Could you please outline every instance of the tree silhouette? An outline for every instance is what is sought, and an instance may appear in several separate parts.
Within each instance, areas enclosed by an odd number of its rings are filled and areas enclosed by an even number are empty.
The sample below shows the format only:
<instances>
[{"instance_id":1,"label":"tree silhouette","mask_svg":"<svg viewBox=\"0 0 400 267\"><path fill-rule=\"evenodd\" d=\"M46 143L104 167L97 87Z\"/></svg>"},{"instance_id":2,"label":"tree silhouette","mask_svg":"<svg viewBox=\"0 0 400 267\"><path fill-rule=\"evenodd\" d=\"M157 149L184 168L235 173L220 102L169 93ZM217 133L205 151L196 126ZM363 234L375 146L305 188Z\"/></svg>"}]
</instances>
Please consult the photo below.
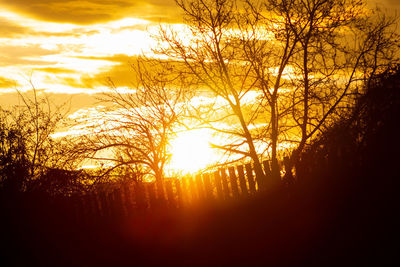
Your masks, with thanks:
<instances>
[{"instance_id":1,"label":"tree silhouette","mask_svg":"<svg viewBox=\"0 0 400 267\"><path fill-rule=\"evenodd\" d=\"M369 80L397 62L396 53L398 38L394 30L396 18L386 17L381 11L368 9L362 0L309 0L305 1L295 0L283 1L275 0L238 2L227 0L196 0L191 1L177 1L177 5L181 8L188 31L184 38L172 29L161 28L158 38L163 46L156 51L182 63L175 71L192 75L201 91L205 88L218 98L204 109L195 109L194 116L204 125L224 135L228 143L214 147L251 158L258 174L263 175L259 157L264 153L257 148L262 140L271 148L272 171L275 177L280 177L277 150L280 143L289 142L293 147L287 166L291 169L295 164L299 155L315 134L325 129L344 113L346 108L354 105L354 97L364 82ZM253 98L250 105L246 100L253 92Z\"/></svg>"},{"instance_id":2,"label":"tree silhouette","mask_svg":"<svg viewBox=\"0 0 400 267\"><path fill-rule=\"evenodd\" d=\"M224 144L214 144L214 146L230 154L238 155L242 158L249 158L253 161L257 176L264 176L255 142L260 133L257 124L257 118L260 111L260 105L252 92L254 88L254 78L250 75L251 63L243 61L242 52L242 47L237 40L241 36L233 31L237 25L239 12L233 1L221 0L198 0L194 1L175 1L183 12L183 18L187 27L184 38L175 30L161 27L158 37L162 45L157 52L181 63L175 70L181 73L190 74L198 87L206 95L210 93L216 98L200 107L192 107L191 115L198 120L203 127L207 127L222 135L224 139Z\"/></svg>"},{"instance_id":3,"label":"tree silhouette","mask_svg":"<svg viewBox=\"0 0 400 267\"><path fill-rule=\"evenodd\" d=\"M32 96L25 95L18 91L22 104L9 110L0 109L0 137L1 141L0 162L1 181L6 184L12 182L15 191L21 191L31 190L34 183L38 180L46 173L49 168L68 168L68 162L67 151L62 139L55 140L52 136L61 124L65 116L66 104L58 105L53 104L47 96L39 96L37 91L33 86Z\"/></svg>"},{"instance_id":4,"label":"tree silhouette","mask_svg":"<svg viewBox=\"0 0 400 267\"><path fill-rule=\"evenodd\" d=\"M172 73L170 63L140 58L136 65L132 65L137 83L131 92L121 92L110 79L110 87L112 92L103 94L101 102L111 105L99 112L96 124L89 120L89 133L76 139L75 153L83 155L87 159L112 163L110 168L105 167L104 175L116 170L123 168L135 176L150 176L161 182L165 175L165 167L170 158L169 142L174 135L175 131L181 120L185 104L185 88L181 87L185 80L184 76Z\"/></svg>"},{"instance_id":5,"label":"tree silhouette","mask_svg":"<svg viewBox=\"0 0 400 267\"><path fill-rule=\"evenodd\" d=\"M320 0L294 1L270 1L274 7L279 9L289 28L297 42L297 46L288 64L292 67L293 73L290 77L290 84L291 90L288 94L291 99L292 105L290 112L291 118L290 123L296 130L300 137L291 156L291 164L295 164L298 159L298 155L306 146L315 133L323 131L342 113L347 113L346 108L354 106L354 98L365 83L369 83L374 76L390 68L397 62L396 51L398 47L399 39L395 31L396 18L388 17L378 10L369 10L362 1L356 0L342 1Z\"/></svg>"}]
</instances>

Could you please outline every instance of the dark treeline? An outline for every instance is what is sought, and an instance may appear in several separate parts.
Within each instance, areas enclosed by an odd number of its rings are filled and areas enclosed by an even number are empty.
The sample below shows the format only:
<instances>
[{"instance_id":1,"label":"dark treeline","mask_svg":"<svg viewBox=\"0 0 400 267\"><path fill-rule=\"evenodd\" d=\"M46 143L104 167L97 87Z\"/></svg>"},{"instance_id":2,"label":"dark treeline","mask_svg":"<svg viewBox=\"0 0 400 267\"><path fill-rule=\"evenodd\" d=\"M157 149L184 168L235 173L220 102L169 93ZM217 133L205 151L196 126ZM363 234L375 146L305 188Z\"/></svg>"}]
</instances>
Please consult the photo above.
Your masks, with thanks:
<instances>
[{"instance_id":1,"label":"dark treeline","mask_svg":"<svg viewBox=\"0 0 400 267\"><path fill-rule=\"evenodd\" d=\"M397 212L399 187L397 163L400 146L397 129L400 110L400 66L387 71L373 79L364 93L357 98L356 106L317 138L300 156L293 183L286 183L276 190L239 203L174 210L161 210L139 214L125 219L87 223L76 221L73 210L63 205L67 196L91 190L81 184L84 173L75 171L62 171L58 168L42 170L33 181L29 181L29 162L22 157L24 147L17 142L6 151L4 147L5 137L15 137L2 131L3 149L0 162L1 232L2 240L1 261L8 262L9 266L62 266L171 265L240 265L247 266L261 263L277 265L329 265L333 264L350 265L391 265L396 263L395 232L397 225L394 219Z\"/></svg>"}]
</instances>

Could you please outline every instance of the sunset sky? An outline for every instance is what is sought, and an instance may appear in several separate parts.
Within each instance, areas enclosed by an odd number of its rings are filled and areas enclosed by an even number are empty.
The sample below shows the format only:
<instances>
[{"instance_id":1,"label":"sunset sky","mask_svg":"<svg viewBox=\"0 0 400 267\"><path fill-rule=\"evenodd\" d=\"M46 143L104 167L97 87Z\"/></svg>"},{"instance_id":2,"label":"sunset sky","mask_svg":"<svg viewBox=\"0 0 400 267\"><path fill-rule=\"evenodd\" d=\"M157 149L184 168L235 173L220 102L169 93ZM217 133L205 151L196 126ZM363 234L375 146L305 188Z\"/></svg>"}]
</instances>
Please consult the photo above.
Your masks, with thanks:
<instances>
[{"instance_id":1,"label":"sunset sky","mask_svg":"<svg viewBox=\"0 0 400 267\"><path fill-rule=\"evenodd\" d=\"M0 0L0 105L13 104L15 97L15 88L23 91L31 89L29 82L30 78L37 89L42 89L49 93L55 93L65 99L65 93L73 97L73 102L78 108L92 103L93 94L106 89L106 77L112 77L119 87L131 86L132 74L128 63L134 61L135 56L144 53L151 56L150 48L156 43L151 39L149 32L155 32L159 23L179 24L181 17L180 13L173 0L89 0L85 1L69 0ZM400 0L386 0L386 6L392 10L400 7Z\"/></svg>"},{"instance_id":2,"label":"sunset sky","mask_svg":"<svg viewBox=\"0 0 400 267\"><path fill-rule=\"evenodd\" d=\"M97 0L81 1L55 0L29 0L0 0L1 9L0 16L0 104L4 105L13 103L16 88L25 91L31 88L28 82L30 78L37 89L43 89L48 93L66 94L73 95L73 101L82 104L86 102L83 98L90 102L91 95L104 89L106 78L111 76L119 86L130 86L132 72L128 66L137 54L150 53L150 48L154 43L149 36L149 31L155 30L160 23L177 23L179 16L173 0L135 1L130 0L110 1Z\"/></svg>"},{"instance_id":3,"label":"sunset sky","mask_svg":"<svg viewBox=\"0 0 400 267\"><path fill-rule=\"evenodd\" d=\"M143 54L152 57L151 48L157 44L151 37L151 33L156 33L159 24L169 24L175 27L181 27L181 15L173 0L88 0L84 1L72 0L0 0L0 105L5 108L19 103L16 90L29 91L32 87L31 83L41 92L45 92L56 101L65 101L71 99L71 113L90 113L96 104L96 94L108 89L106 79L110 76L119 88L123 89L131 87L133 73L128 63L134 62L137 55ZM391 10L400 9L400 0L389 0L381 1L369 0L369 4L373 5L378 2Z\"/></svg>"}]
</instances>

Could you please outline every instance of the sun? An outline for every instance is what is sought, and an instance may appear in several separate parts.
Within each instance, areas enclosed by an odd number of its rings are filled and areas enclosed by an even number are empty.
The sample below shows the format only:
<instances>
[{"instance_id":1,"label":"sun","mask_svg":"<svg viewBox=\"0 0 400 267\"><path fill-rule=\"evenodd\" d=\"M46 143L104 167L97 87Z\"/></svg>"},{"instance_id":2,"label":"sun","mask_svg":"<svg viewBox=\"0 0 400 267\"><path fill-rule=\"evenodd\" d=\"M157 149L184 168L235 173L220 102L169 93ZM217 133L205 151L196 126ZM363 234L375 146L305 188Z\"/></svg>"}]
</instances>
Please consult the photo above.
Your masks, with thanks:
<instances>
[{"instance_id":1,"label":"sun","mask_svg":"<svg viewBox=\"0 0 400 267\"><path fill-rule=\"evenodd\" d=\"M189 173L192 174L200 170L217 161L217 156L214 151L210 146L210 142L212 138L210 131L203 129L195 130L186 131L178 133L176 137L170 143L170 147L171 159L168 168L173 172Z\"/></svg>"}]
</instances>

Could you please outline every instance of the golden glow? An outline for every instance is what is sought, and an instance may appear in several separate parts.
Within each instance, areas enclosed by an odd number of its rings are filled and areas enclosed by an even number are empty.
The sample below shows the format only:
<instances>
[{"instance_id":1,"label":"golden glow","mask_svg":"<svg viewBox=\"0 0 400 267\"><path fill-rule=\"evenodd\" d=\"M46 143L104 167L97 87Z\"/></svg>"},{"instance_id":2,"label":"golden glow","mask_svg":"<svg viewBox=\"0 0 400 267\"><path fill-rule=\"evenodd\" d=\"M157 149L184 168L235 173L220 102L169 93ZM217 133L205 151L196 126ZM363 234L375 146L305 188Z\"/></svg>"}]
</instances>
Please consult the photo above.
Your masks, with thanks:
<instances>
[{"instance_id":1,"label":"golden glow","mask_svg":"<svg viewBox=\"0 0 400 267\"><path fill-rule=\"evenodd\" d=\"M212 140L212 136L210 131L203 129L199 130L192 130L178 133L177 137L172 140L170 145L172 157L168 169L173 172L194 173L204 168L218 160L218 156L215 152L210 145L210 141Z\"/></svg>"},{"instance_id":2,"label":"golden glow","mask_svg":"<svg viewBox=\"0 0 400 267\"><path fill-rule=\"evenodd\" d=\"M129 57L145 53L152 53L150 48L155 46L155 42L147 31L158 26L147 20L126 17L122 19L88 25L79 25L71 23L63 23L43 21L25 16L14 12L2 10L0 14L0 23L3 27L0 31L0 80L15 80L19 90L24 91L32 89L28 80L32 80L36 88L44 89L48 92L61 93L82 93L86 88L89 93L101 91L105 84L105 77L115 75L115 79L122 79L126 75L117 69L121 67L128 69ZM0 94L12 92L16 89L11 88L3 82L0 86Z\"/></svg>"},{"instance_id":3,"label":"golden glow","mask_svg":"<svg viewBox=\"0 0 400 267\"><path fill-rule=\"evenodd\" d=\"M129 65L132 57L143 54L164 59L168 58L153 53L152 48L161 47L167 44L152 39L150 35L158 35L159 25L165 28L170 28L176 32L184 45L196 45L196 38L187 25L176 23L162 23L145 16L140 16L145 19L116 16L101 20L88 20L89 24L83 25L74 20L54 20L50 22L38 16L26 16L25 13L3 9L0 14L0 105L12 103L11 96L17 89L24 92L32 89L32 84L42 92L58 94L87 94L80 99L94 99L96 94L109 91L105 78L110 77L116 82L119 93L129 93L132 80L130 75L134 75ZM171 141L170 150L172 157L167 171L174 172L193 173L217 162L223 161L224 156L221 150L211 149L210 142L223 145L227 142L240 143L231 136L213 136L209 130L202 129L181 132L177 133L177 137ZM88 104L83 106L69 117L83 124L61 130L53 135L54 138L87 133L89 127L102 122L98 110L101 106L96 107L88 100ZM223 111L228 102L221 97L201 95L192 98L189 103L194 107L213 105L214 110ZM250 91L240 95L242 104L253 103L260 95L255 91ZM282 77L288 79L296 75L295 68L287 65ZM272 37L267 28L256 32L257 38L267 40ZM230 130L235 128L235 122L231 123L220 123L217 128ZM263 153L270 149L266 143L256 144L258 152ZM231 29L227 34L234 38L242 35L239 30ZM80 10L81 5L87 5L91 3L76 1L71 9ZM166 5L159 5L159 10L166 16L171 14L166 11ZM291 144L282 143L278 150L291 149ZM250 131L262 126L258 123L249 125ZM135 9L147 11L147 6L141 8L135 5ZM290 89L281 87L279 93L284 93ZM278 69L274 68L269 71L276 76ZM244 145L238 149L247 150ZM78 14L75 18L84 17ZM114 11L107 8L108 13ZM105 7L100 6L99 12ZM109 116L115 116L112 112Z\"/></svg>"}]
</instances>

